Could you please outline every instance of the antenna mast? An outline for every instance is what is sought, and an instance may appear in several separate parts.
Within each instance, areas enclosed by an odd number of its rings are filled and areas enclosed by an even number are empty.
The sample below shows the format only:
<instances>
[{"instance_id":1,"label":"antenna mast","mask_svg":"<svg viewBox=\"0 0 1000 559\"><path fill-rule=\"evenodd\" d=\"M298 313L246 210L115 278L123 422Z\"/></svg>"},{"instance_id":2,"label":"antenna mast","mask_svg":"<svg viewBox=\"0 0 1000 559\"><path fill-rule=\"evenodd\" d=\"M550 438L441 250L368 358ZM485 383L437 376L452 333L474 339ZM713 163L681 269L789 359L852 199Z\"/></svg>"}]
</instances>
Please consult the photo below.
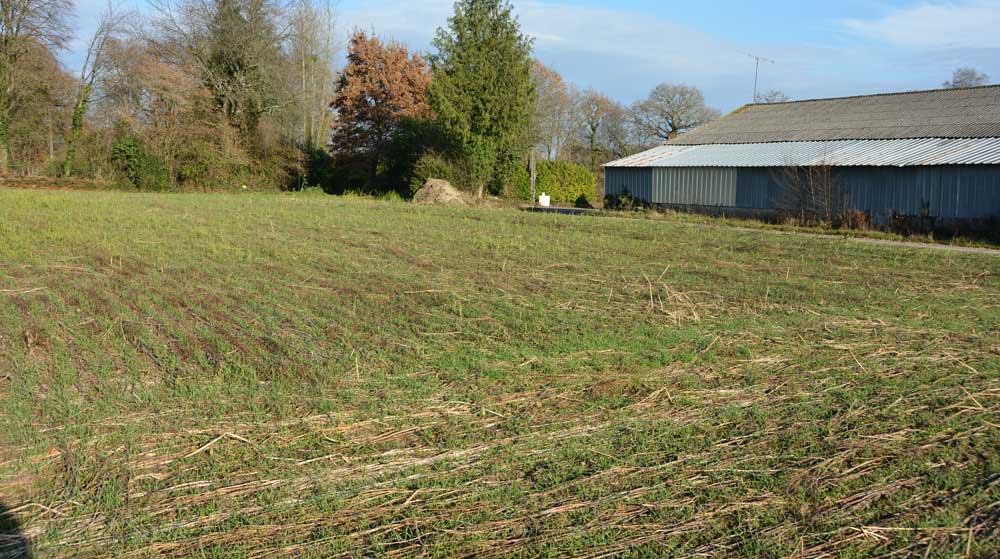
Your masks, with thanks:
<instances>
[{"instance_id":1,"label":"antenna mast","mask_svg":"<svg viewBox=\"0 0 1000 559\"><path fill-rule=\"evenodd\" d=\"M753 95L752 102L755 103L757 102L758 94L758 86L759 66L762 61L768 63L775 64L775 61L764 57L751 54L748 54L749 57L755 60L754 90Z\"/></svg>"}]
</instances>

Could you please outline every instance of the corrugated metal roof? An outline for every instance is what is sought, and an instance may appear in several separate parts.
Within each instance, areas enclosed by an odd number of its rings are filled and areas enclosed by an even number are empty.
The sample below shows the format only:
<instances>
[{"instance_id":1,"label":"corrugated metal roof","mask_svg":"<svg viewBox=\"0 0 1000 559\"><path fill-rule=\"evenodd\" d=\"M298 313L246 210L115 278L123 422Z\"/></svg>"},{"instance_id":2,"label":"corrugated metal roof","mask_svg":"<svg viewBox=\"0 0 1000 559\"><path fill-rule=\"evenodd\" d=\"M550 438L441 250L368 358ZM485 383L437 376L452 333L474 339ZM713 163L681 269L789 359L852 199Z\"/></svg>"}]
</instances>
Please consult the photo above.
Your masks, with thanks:
<instances>
[{"instance_id":1,"label":"corrugated metal roof","mask_svg":"<svg viewBox=\"0 0 1000 559\"><path fill-rule=\"evenodd\" d=\"M685 145L871 139L945 138L973 138L1000 137L1000 86L985 86L973 88L936 90L768 104L748 105L720 119L680 135L668 144Z\"/></svg>"},{"instance_id":2,"label":"corrugated metal roof","mask_svg":"<svg viewBox=\"0 0 1000 559\"><path fill-rule=\"evenodd\" d=\"M965 139L935 138L931 139L870 140L844 140L742 144L713 144L690 146L664 145L630 157L609 163L605 167L774 167L827 165L834 166L906 166L1000 164L1000 138Z\"/></svg>"}]
</instances>

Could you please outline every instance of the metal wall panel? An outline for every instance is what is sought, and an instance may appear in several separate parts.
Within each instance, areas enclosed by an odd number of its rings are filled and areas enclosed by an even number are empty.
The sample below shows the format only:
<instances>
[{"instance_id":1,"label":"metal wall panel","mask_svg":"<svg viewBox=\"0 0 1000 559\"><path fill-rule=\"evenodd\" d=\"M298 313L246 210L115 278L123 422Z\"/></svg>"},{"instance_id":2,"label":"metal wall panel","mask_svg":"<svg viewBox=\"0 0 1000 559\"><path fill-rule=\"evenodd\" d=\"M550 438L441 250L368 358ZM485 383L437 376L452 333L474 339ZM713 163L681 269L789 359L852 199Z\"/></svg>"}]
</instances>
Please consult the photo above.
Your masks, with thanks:
<instances>
[{"instance_id":1,"label":"metal wall panel","mask_svg":"<svg viewBox=\"0 0 1000 559\"><path fill-rule=\"evenodd\" d=\"M648 168L605 168L605 195L619 195L627 193L637 199L648 200L652 197L652 169Z\"/></svg>"},{"instance_id":2,"label":"metal wall panel","mask_svg":"<svg viewBox=\"0 0 1000 559\"><path fill-rule=\"evenodd\" d=\"M832 169L834 179L849 208L869 213L876 218L887 218L893 214L964 219L1000 217L1000 165L976 166L951 165L922 167L849 167ZM606 193L615 195L627 192L635 198L656 204L702 206L758 210L777 209L789 191L781 169L763 168L619 168L607 167L605 183Z\"/></svg>"},{"instance_id":3,"label":"metal wall panel","mask_svg":"<svg viewBox=\"0 0 1000 559\"><path fill-rule=\"evenodd\" d=\"M654 203L722 207L733 207L736 203L736 187L738 170L734 168L655 168L652 170L653 186L652 198L647 199Z\"/></svg>"},{"instance_id":4,"label":"metal wall panel","mask_svg":"<svg viewBox=\"0 0 1000 559\"><path fill-rule=\"evenodd\" d=\"M756 168L752 169L740 169L737 175L736 198L735 207L743 209L763 210L774 209L778 203L781 190L778 186L781 180L781 170L766 168Z\"/></svg>"},{"instance_id":5,"label":"metal wall panel","mask_svg":"<svg viewBox=\"0 0 1000 559\"><path fill-rule=\"evenodd\" d=\"M887 217L895 213L915 216L926 215L935 217L966 219L1000 217L1000 166L935 166L931 167L857 167L832 169L836 187L845 198L849 208L859 210L877 217ZM788 191L781 173L768 169L740 169L737 181L736 207L748 209L776 209Z\"/></svg>"}]
</instances>

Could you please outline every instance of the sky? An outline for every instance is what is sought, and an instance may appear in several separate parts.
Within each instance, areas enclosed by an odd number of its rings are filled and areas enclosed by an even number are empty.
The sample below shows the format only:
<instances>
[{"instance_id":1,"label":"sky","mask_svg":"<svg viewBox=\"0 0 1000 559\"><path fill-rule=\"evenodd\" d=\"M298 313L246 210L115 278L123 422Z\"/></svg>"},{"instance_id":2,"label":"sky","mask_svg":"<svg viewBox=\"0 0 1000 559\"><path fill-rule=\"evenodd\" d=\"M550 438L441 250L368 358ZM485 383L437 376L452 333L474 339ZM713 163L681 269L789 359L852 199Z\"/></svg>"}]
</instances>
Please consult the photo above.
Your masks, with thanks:
<instances>
[{"instance_id":1,"label":"sky","mask_svg":"<svg viewBox=\"0 0 1000 559\"><path fill-rule=\"evenodd\" d=\"M524 32L534 39L535 56L582 89L594 88L627 105L646 96L653 87L664 82L700 87L710 105L726 113L750 101L754 91L754 54L774 61L760 64L759 89L780 89L793 100L937 88L960 66L972 66L1000 81L1000 0L798 0L688 0L633 0L626 2L591 0L511 0ZM403 42L416 52L429 52L435 29L446 25L453 8L453 0L332 0L337 10L339 33L345 36L356 28ZM80 35L86 34L106 0L81 0L78 6ZM64 57L71 68L78 55L72 51Z\"/></svg>"}]
</instances>

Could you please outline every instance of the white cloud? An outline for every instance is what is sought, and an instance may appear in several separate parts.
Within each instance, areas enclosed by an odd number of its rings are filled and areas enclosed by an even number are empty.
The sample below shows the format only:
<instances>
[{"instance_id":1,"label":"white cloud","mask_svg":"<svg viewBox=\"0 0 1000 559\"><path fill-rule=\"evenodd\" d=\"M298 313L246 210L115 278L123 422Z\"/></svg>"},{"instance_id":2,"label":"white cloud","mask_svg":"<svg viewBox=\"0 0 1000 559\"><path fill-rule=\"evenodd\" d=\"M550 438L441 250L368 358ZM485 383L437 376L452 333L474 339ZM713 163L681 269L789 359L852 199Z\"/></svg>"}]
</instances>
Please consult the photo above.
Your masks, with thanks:
<instances>
[{"instance_id":1,"label":"white cloud","mask_svg":"<svg viewBox=\"0 0 1000 559\"><path fill-rule=\"evenodd\" d=\"M879 19L869 20L848 20L843 22L847 28L868 37L886 41L900 47L924 49L961 48L1000 48L1000 0L967 0L963 1L925 3L915 6L897 10Z\"/></svg>"}]
</instances>

